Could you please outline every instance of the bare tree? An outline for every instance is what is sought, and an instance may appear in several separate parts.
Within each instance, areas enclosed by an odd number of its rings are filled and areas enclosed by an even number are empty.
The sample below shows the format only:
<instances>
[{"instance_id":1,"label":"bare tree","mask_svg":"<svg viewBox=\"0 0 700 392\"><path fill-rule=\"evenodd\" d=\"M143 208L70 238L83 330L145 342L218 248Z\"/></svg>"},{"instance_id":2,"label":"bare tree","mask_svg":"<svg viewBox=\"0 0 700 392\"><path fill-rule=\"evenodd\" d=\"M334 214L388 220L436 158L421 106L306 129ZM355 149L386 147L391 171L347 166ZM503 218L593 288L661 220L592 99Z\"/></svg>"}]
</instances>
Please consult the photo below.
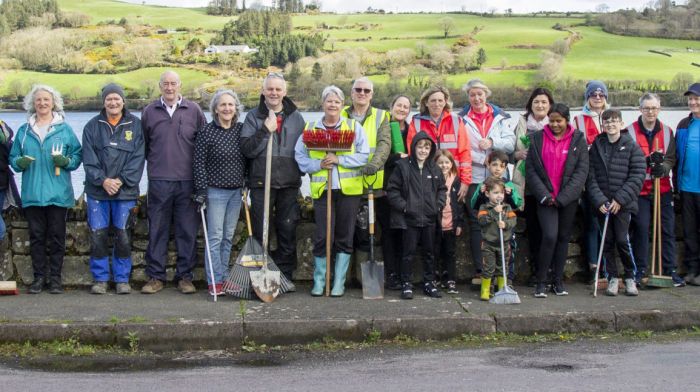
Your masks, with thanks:
<instances>
[{"instance_id":1,"label":"bare tree","mask_svg":"<svg viewBox=\"0 0 700 392\"><path fill-rule=\"evenodd\" d=\"M440 27L444 34L444 38L448 38L449 34L456 26L453 18L449 17L443 17L438 22Z\"/></svg>"}]
</instances>

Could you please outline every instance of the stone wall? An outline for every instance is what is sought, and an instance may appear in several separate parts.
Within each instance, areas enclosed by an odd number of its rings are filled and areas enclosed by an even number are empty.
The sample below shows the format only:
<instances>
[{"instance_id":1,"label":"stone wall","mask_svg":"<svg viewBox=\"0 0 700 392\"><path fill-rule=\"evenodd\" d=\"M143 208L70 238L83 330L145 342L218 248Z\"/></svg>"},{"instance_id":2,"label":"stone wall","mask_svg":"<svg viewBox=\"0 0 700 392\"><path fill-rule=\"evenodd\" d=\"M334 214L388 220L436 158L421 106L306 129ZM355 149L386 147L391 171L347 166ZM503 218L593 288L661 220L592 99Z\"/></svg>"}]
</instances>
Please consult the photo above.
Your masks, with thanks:
<instances>
[{"instance_id":1,"label":"stone wall","mask_svg":"<svg viewBox=\"0 0 700 392\"><path fill-rule=\"evenodd\" d=\"M5 213L5 220L7 227L7 239L0 244L0 280L16 280L20 283L27 285L32 281L32 272L27 224L16 209ZM89 230L86 223L86 208L80 204L69 211L67 224L66 253L63 270L63 283L70 286L83 286L92 284L92 277L89 270ZM294 276L295 280L311 280L313 267L312 240L314 228L312 207L310 201L300 201L302 219L297 228L298 246L298 266ZM145 211L145 204L143 199L133 231L132 240L133 258L132 282L139 286L147 281L145 273L145 253L148 241L148 229ZM581 225L577 224L569 249L564 275L566 279L585 279L588 273L579 242ZM518 246L516 254L517 276L516 281L523 282L527 280L530 274L527 257L529 253L525 230L525 221L519 218L516 234ZM471 257L468 247L468 229L458 240L457 253L457 268L459 281L466 280L473 272ZM242 211L234 239L233 262L248 236L244 220L245 215ZM200 232L198 239L199 261L194 273L196 281L202 283L204 279L204 241ZM167 268L167 276L170 281L175 273L176 252L172 238L169 244ZM414 275L417 279L422 275L420 271L421 263L416 262ZM680 261L682 256L682 243L679 240L677 248ZM677 218L676 231L679 239L682 232ZM276 247L274 233L271 238L271 249ZM375 254L381 259L381 248L377 247ZM577 222L583 221L577 216Z\"/></svg>"}]
</instances>

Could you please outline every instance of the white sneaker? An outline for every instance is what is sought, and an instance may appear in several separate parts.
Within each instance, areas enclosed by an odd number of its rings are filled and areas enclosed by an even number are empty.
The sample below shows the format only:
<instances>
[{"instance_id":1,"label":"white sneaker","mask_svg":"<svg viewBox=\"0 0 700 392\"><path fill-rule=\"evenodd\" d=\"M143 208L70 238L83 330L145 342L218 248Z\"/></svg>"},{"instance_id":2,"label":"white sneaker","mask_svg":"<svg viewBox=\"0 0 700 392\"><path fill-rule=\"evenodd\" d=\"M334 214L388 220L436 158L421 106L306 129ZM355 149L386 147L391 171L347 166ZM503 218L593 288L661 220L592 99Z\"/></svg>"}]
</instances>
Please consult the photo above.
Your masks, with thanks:
<instances>
[{"instance_id":1,"label":"white sneaker","mask_svg":"<svg viewBox=\"0 0 700 392\"><path fill-rule=\"evenodd\" d=\"M637 296L638 294L638 290L636 286L635 280L631 278L627 279L625 279L625 294L628 296Z\"/></svg>"},{"instance_id":2,"label":"white sneaker","mask_svg":"<svg viewBox=\"0 0 700 392\"><path fill-rule=\"evenodd\" d=\"M611 296L617 296L618 294L619 282L618 278L611 278L608 283L608 286L606 290L606 295Z\"/></svg>"}]
</instances>

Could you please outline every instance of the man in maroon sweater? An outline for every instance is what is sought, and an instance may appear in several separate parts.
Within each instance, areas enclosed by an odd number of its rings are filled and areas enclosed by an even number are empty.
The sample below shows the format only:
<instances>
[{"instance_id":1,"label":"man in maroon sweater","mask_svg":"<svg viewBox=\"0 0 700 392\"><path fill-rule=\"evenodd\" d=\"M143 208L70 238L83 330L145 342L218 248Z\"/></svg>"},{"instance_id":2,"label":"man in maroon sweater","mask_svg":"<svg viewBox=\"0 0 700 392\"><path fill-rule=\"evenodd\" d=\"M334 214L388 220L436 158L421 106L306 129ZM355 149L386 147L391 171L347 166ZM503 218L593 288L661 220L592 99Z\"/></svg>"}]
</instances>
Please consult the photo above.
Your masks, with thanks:
<instances>
[{"instance_id":1,"label":"man in maroon sweater","mask_svg":"<svg viewBox=\"0 0 700 392\"><path fill-rule=\"evenodd\" d=\"M182 293L194 293L196 290L192 283L192 272L197 260L196 247L196 236L199 224L197 209L191 197L194 193L193 170L193 160L195 135L207 122L200 107L195 103L180 96L181 82L178 74L172 71L166 71L161 76L159 85L162 96L144 108L141 119L146 146L146 153L148 181L148 195L149 242L146 254L146 273L150 280L142 289L143 294L152 294L162 290L166 277L167 250L171 222L174 226L177 260L174 280Z\"/></svg>"}]
</instances>

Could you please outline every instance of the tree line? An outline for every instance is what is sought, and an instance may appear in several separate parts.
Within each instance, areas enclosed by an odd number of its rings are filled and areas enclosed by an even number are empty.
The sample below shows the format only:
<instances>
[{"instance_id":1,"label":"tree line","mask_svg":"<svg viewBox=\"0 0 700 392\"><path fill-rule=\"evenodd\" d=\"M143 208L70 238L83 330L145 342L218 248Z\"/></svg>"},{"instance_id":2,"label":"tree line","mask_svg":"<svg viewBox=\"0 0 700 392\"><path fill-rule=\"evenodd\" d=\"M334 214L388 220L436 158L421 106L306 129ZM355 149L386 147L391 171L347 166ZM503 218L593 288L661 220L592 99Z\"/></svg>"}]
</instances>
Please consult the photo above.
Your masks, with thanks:
<instances>
[{"instance_id":1,"label":"tree line","mask_svg":"<svg viewBox=\"0 0 700 392\"><path fill-rule=\"evenodd\" d=\"M657 0L653 5L647 6L640 12L633 9L626 9L608 13L603 13L598 16L596 21L606 32L623 35L684 39L700 39L700 0L688 0L687 5L678 5L672 0Z\"/></svg>"},{"instance_id":2,"label":"tree line","mask_svg":"<svg viewBox=\"0 0 700 392\"><path fill-rule=\"evenodd\" d=\"M8 34L14 31L29 27L36 25L34 19L39 18L43 18L45 14L51 15L55 21L61 18L60 12L58 4L56 0L3 0L0 4L0 36Z\"/></svg>"}]
</instances>

